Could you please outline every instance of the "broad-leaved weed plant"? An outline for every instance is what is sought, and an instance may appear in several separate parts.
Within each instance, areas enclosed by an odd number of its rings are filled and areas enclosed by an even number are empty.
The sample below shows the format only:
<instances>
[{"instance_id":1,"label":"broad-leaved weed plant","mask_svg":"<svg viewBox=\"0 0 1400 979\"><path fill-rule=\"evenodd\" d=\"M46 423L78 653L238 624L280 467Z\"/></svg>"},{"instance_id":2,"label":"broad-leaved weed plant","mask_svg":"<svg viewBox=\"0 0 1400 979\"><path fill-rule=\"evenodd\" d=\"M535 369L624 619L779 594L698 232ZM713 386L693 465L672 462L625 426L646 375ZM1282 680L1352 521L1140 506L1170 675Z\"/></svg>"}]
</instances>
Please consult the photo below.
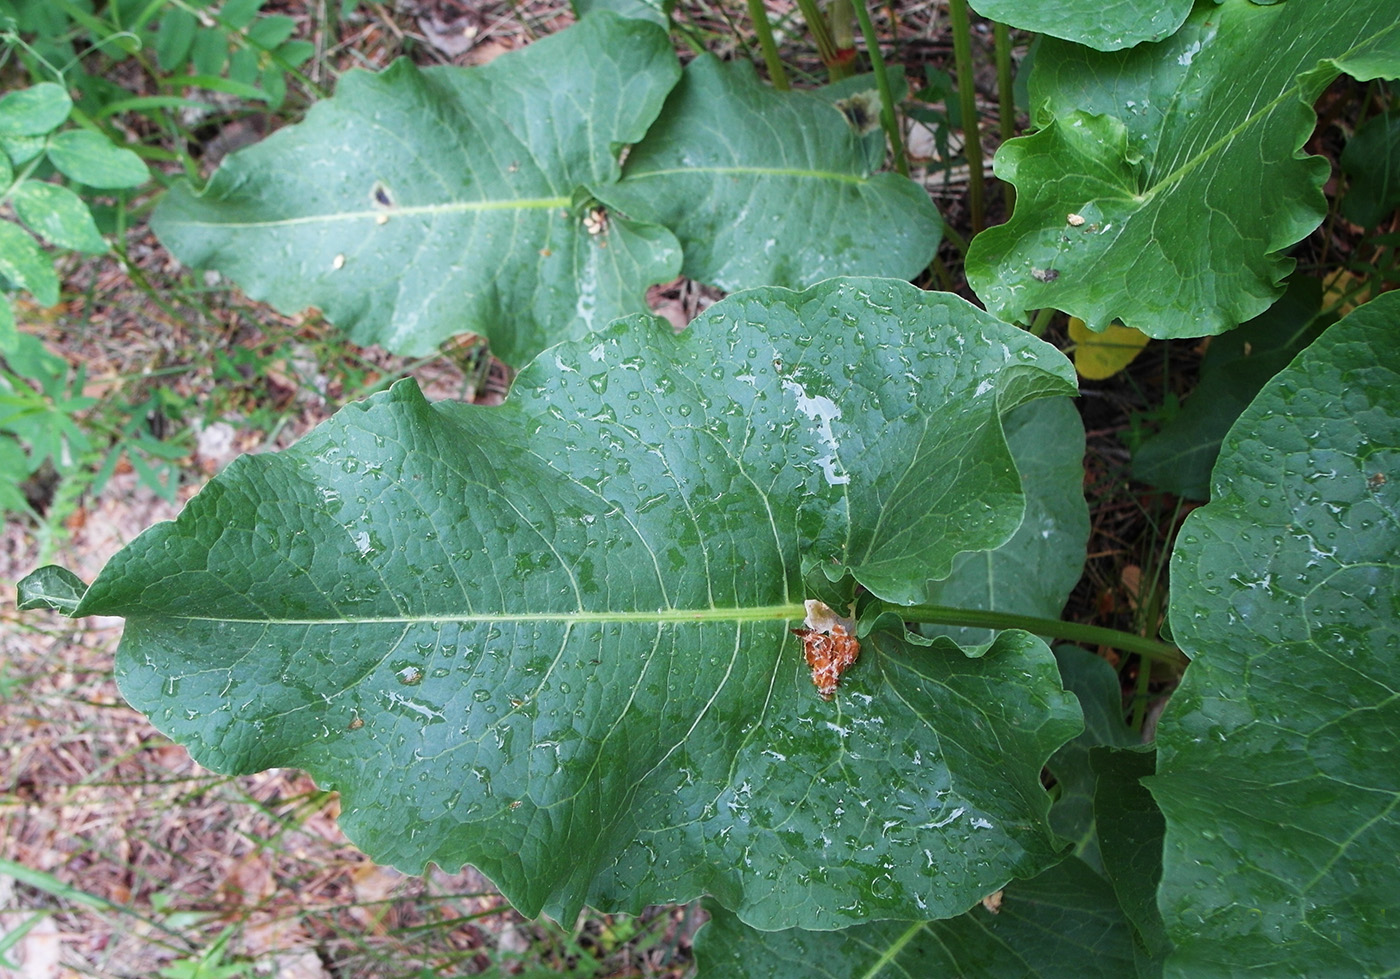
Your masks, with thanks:
<instances>
[{"instance_id":1,"label":"broad-leaved weed plant","mask_svg":"<svg viewBox=\"0 0 1400 979\"><path fill-rule=\"evenodd\" d=\"M621 911L706 896L711 917L698 948L701 976L1383 976L1400 970L1396 736L1400 735L1400 299L1382 294L1321 331L1266 326L1295 263L1288 251L1327 215L1327 161L1303 152L1320 92L1343 73L1361 83L1400 75L1400 22L1393 0L1120 4L981 0L981 13L1041 33L1029 82L1030 133L1000 147L994 172L1016 190L1013 215L970 240L965 272L983 306L911 285L938 250L944 223L922 187L884 165L893 86L881 75L810 92L770 86L747 64L675 57L662 7L590 11L575 25L481 67L353 71L299 123L229 157L201 190L177 183L152 219L170 251L290 313L314 304L356 341L416 355L469 331L521 371L502 406L428 402L411 380L344 409L290 449L235 461L185 508L119 553L90 585L49 566L22 583L23 605L127 620L116 669L123 694L204 765L225 773L294 765L341 793L345 832L374 859L408 870L475 863L525 915ZM1210 441L1214 466L1174 546L1166 636L1132 636L1057 621L1084 560L1087 525L1074 366L1027 327L1047 309L1165 339L1221 335L1250 320L1274 360ZM1108 664L1065 638L1188 665L1149 745L1123 723L1120 681ZM680 333L646 313L646 287L683 274L731 292ZM1387 175L1353 158L1363 188ZM184 37L165 37L167 61L186 55Z\"/></svg>"}]
</instances>

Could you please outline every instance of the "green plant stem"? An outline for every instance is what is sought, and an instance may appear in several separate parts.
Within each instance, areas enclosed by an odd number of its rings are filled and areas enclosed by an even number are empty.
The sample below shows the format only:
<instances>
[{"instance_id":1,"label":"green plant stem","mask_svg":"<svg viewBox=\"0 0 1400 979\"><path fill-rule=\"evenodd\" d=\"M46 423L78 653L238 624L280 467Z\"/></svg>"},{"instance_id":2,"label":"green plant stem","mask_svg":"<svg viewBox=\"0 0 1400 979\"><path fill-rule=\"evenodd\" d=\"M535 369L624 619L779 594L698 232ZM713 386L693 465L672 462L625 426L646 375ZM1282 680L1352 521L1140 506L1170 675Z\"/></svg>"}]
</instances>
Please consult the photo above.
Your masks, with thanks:
<instances>
[{"instance_id":1,"label":"green plant stem","mask_svg":"<svg viewBox=\"0 0 1400 979\"><path fill-rule=\"evenodd\" d=\"M1040 338L1045 333L1049 326L1050 322L1057 310L1053 307L1045 307L1037 311L1038 312L1028 329L1031 334Z\"/></svg>"},{"instance_id":2,"label":"green plant stem","mask_svg":"<svg viewBox=\"0 0 1400 979\"><path fill-rule=\"evenodd\" d=\"M254 43L248 38L247 29L236 28L224 21L221 15L217 14L212 18L223 30L228 38L240 47L249 49L267 56L270 62L292 78L301 83L314 99L319 100L327 98L329 94L322 86L298 69L292 66L276 54L275 50ZM169 0L171 5L183 9L196 17L203 23L207 23L210 16L209 12L183 0ZM161 76L146 62L149 71L154 78Z\"/></svg>"},{"instance_id":3,"label":"green plant stem","mask_svg":"<svg viewBox=\"0 0 1400 979\"><path fill-rule=\"evenodd\" d=\"M7 203L14 192L35 170L45 158L42 153L33 159L15 174L10 184L0 191L0 204Z\"/></svg>"},{"instance_id":4,"label":"green plant stem","mask_svg":"<svg viewBox=\"0 0 1400 979\"><path fill-rule=\"evenodd\" d=\"M821 60L835 79L835 66L839 60L838 50L825 16L817 5L816 0L797 0L797 5L806 23Z\"/></svg>"},{"instance_id":5,"label":"green plant stem","mask_svg":"<svg viewBox=\"0 0 1400 979\"><path fill-rule=\"evenodd\" d=\"M995 22L993 26L998 85L1000 139L1003 144L1016 136L1014 89L1011 60L1011 42L1009 28L1003 23ZM1010 182L1003 180L1001 184L1008 218L1014 209L1015 199L1015 188Z\"/></svg>"},{"instance_id":6,"label":"green plant stem","mask_svg":"<svg viewBox=\"0 0 1400 979\"><path fill-rule=\"evenodd\" d=\"M965 258L968 250L968 243L966 239L944 219L942 221L942 236L945 241L950 244Z\"/></svg>"},{"instance_id":7,"label":"green plant stem","mask_svg":"<svg viewBox=\"0 0 1400 979\"><path fill-rule=\"evenodd\" d=\"M829 67L833 79L850 77L853 73L855 46L853 29L854 15L852 0L832 0L830 7L831 32L835 48L837 61Z\"/></svg>"},{"instance_id":8,"label":"green plant stem","mask_svg":"<svg viewBox=\"0 0 1400 979\"><path fill-rule=\"evenodd\" d=\"M773 87L782 91L790 90L790 84L784 67L779 56L763 0L748 0L748 8Z\"/></svg>"},{"instance_id":9,"label":"green plant stem","mask_svg":"<svg viewBox=\"0 0 1400 979\"><path fill-rule=\"evenodd\" d=\"M1145 723L1150 689L1152 660L1144 656L1139 662L1138 674L1136 678L1133 700L1131 723L1133 730L1141 732Z\"/></svg>"},{"instance_id":10,"label":"green plant stem","mask_svg":"<svg viewBox=\"0 0 1400 979\"><path fill-rule=\"evenodd\" d=\"M985 224L985 216L980 125L976 106L971 45L971 28L966 0L949 0L948 6L952 30L957 81L965 141L964 154L969 167L969 200L972 231L974 235L982 230Z\"/></svg>"},{"instance_id":11,"label":"green plant stem","mask_svg":"<svg viewBox=\"0 0 1400 979\"><path fill-rule=\"evenodd\" d=\"M965 609L934 605L903 606L881 603L882 611L891 612L910 622L991 629L1019 629L1051 638L1102 645L1183 667L1189 662L1183 653L1174 645L1110 628L995 611Z\"/></svg>"},{"instance_id":12,"label":"green plant stem","mask_svg":"<svg viewBox=\"0 0 1400 979\"><path fill-rule=\"evenodd\" d=\"M946 292L954 292L954 284L945 264L939 255L935 254L934 258L930 264L930 268L937 279L942 290Z\"/></svg>"},{"instance_id":13,"label":"green plant stem","mask_svg":"<svg viewBox=\"0 0 1400 979\"><path fill-rule=\"evenodd\" d=\"M175 938L183 940L185 936L155 918L148 917L128 907L70 885L49 873L29 868L9 860L0 857L0 874L10 877L27 886L48 893L54 897L98 911L127 915L151 927Z\"/></svg>"},{"instance_id":14,"label":"green plant stem","mask_svg":"<svg viewBox=\"0 0 1400 979\"><path fill-rule=\"evenodd\" d=\"M893 93L886 70L885 64L868 10L866 0L857 0L853 5L871 63L872 71L875 76L881 100L881 121L891 144L896 169L902 175L909 176L908 162L895 111Z\"/></svg>"}]
</instances>

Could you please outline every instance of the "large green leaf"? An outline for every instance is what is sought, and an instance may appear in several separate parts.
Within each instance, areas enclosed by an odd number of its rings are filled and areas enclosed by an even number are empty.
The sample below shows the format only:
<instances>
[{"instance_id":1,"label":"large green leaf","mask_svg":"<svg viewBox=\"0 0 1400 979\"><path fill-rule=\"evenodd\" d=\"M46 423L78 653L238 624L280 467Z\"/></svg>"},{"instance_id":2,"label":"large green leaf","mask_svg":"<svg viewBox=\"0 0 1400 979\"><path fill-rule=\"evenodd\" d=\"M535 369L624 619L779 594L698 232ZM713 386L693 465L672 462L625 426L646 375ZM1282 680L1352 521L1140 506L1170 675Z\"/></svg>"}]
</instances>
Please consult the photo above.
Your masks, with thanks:
<instances>
[{"instance_id":1,"label":"large green leaf","mask_svg":"<svg viewBox=\"0 0 1400 979\"><path fill-rule=\"evenodd\" d=\"M1171 34L1181 26L1192 6L1192 0L1026 0L972 0L971 5L983 16L1017 28L1071 41L1103 51L1114 51L1146 41L1157 41Z\"/></svg>"},{"instance_id":2,"label":"large green leaf","mask_svg":"<svg viewBox=\"0 0 1400 979\"><path fill-rule=\"evenodd\" d=\"M397 352L422 355L456 333L487 335L497 356L518 365L555 340L581 335L626 313L643 311L645 286L675 276L680 258L674 238L662 228L614 220L601 227L573 199L583 186L602 187L617 178L620 147L642 138L680 72L663 29L601 11L558 33L478 68L441 67L421 71L405 60L378 74L347 72L334 98L314 105L306 120L226 159L201 195L179 185L160 203L152 222L162 241L186 264L224 271L251 295L290 312L315 304L359 343L379 343Z\"/></svg>"},{"instance_id":3,"label":"large green leaf","mask_svg":"<svg viewBox=\"0 0 1400 979\"><path fill-rule=\"evenodd\" d=\"M989 309L1011 320L1043 306L1066 310L1101 332L1115 318L1156 338L1218 334L1260 313L1275 300L1294 261L1279 252L1316 228L1326 210L1321 187L1330 172L1326 159L1298 155L1316 120L1309 104L1342 70L1360 79L1400 74L1400 23L1393 0L1261 5L1245 0L1199 3L1183 28L1168 40L1112 54L1047 39L1037 53L1030 93L1040 133L1006 143L996 157L996 173L1017 186L1017 205L1011 221L974 238L967 263L968 279Z\"/></svg>"},{"instance_id":4,"label":"large green leaf","mask_svg":"<svg viewBox=\"0 0 1400 979\"><path fill-rule=\"evenodd\" d=\"M1105 659L1077 646L1061 644L1054 651L1065 688L1076 695L1083 713L1086 727L1082 733L1056 751L1045 766L1055 778L1057 798L1050 814L1050 823L1056 833L1073 843L1073 854L1096 870L1101 870L1103 862L1096 830L1094 803L1097 778L1090 761L1091 750L1099 746L1123 747L1135 744L1140 740L1125 723L1121 683L1116 671Z\"/></svg>"},{"instance_id":5,"label":"large green leaf","mask_svg":"<svg viewBox=\"0 0 1400 979\"><path fill-rule=\"evenodd\" d=\"M598 10L609 10L622 16L650 20L665 28L669 28L671 12L674 8L676 0L573 0L572 5L576 14L581 17Z\"/></svg>"},{"instance_id":6,"label":"large green leaf","mask_svg":"<svg viewBox=\"0 0 1400 979\"><path fill-rule=\"evenodd\" d=\"M1318 317L1322 301L1321 283L1314 279L1295 276L1282 299L1252 321L1213 341L1201 362L1197 385L1179 412L1137 448L1132 457L1133 477L1170 492L1200 500L1208 500L1210 475L1226 433L1264 384L1319 335L1325 323Z\"/></svg>"},{"instance_id":7,"label":"large green leaf","mask_svg":"<svg viewBox=\"0 0 1400 979\"><path fill-rule=\"evenodd\" d=\"M62 85L45 81L28 88L10 91L0 98L0 134L7 136L29 136L47 133L61 125L67 118L72 108L72 100Z\"/></svg>"},{"instance_id":8,"label":"large green leaf","mask_svg":"<svg viewBox=\"0 0 1400 979\"><path fill-rule=\"evenodd\" d=\"M1026 513L1016 534L998 549L960 555L947 579L929 583L928 604L989 610L1057 619L1082 571L1090 524L1083 489L1084 426L1076 409L1068 398L1029 403L1009 415L1004 427L1026 496ZM989 630L958 627L926 626L921 631L928 635L945 635L964 645L989 641Z\"/></svg>"},{"instance_id":9,"label":"large green leaf","mask_svg":"<svg viewBox=\"0 0 1400 979\"><path fill-rule=\"evenodd\" d=\"M779 92L759 82L749 62L724 63L704 54L689 64L656 125L629 154L621 182L595 191L601 199L637 219L664 225L677 235L684 251L684 274L731 290L771 284L799 288L836 275L881 275L913 278L929 265L941 237L941 219L922 187L896 173L868 173L862 137L842 112L821 96L799 91Z\"/></svg>"},{"instance_id":10,"label":"large green leaf","mask_svg":"<svg viewBox=\"0 0 1400 979\"><path fill-rule=\"evenodd\" d=\"M996 913L980 906L951 921L884 922L824 933L796 930L762 932L746 926L735 916L711 905L710 922L697 937L698 979L942 979L1123 979L1133 973L1132 936L1108 884L1078 859L1070 858L1032 880L1015 882L1004 890Z\"/></svg>"},{"instance_id":11,"label":"large green leaf","mask_svg":"<svg viewBox=\"0 0 1400 979\"><path fill-rule=\"evenodd\" d=\"M1400 969L1400 941L1390 912L1400 881L1399 769L1392 749L1400 737L1400 628L1400 477L1400 293L1373 300L1334 326L1267 385L1229 433L1213 476L1212 502L1187 518L1173 556L1170 622L1177 642L1194 660L1159 727L1159 773L1148 782L1167 819L1164 874L1158 901L1177 951L1168 961L1168 974L1179 977L1381 975Z\"/></svg>"},{"instance_id":12,"label":"large green leaf","mask_svg":"<svg viewBox=\"0 0 1400 979\"><path fill-rule=\"evenodd\" d=\"M1359 127L1342 152L1339 163L1349 179L1349 185L1341 205L1342 212L1349 220L1369 228L1376 227L1400 205L1400 111L1391 110L1374 116Z\"/></svg>"},{"instance_id":13,"label":"large green leaf","mask_svg":"<svg viewBox=\"0 0 1400 979\"><path fill-rule=\"evenodd\" d=\"M1162 976L1164 959L1170 950L1156 900L1157 885L1161 879L1164 825L1161 812L1141 780L1154 772L1155 751L1139 746L1135 748L1096 747L1089 753L1096 778L1093 803L1100 852L1107 876L1134 931L1138 973L1142 978Z\"/></svg>"},{"instance_id":14,"label":"large green leaf","mask_svg":"<svg viewBox=\"0 0 1400 979\"><path fill-rule=\"evenodd\" d=\"M128 617L117 668L123 694L209 767L226 772L295 765L342 791L345 831L376 859L417 871L425 862L478 864L526 915L545 909L568 921L583 901L623 910L710 893L758 927L832 927L873 919L953 915L1011 878L1034 875L1059 858L1038 774L1046 757L1080 728L1079 713L1042 641L1009 631L980 659L945 641L924 649L895 634L872 634L833 702L816 695L796 636L810 580L827 589L836 566L881 597L915 602L962 550L996 547L1017 529L1023 502L999 418L1020 403L1073 390L1073 369L1055 349L957 299L890 280L834 280L802 293L762 289L717 303L679 337L656 320L626 319L587 340L555 346L520 373L504 406L428 405L410 381L343 411L283 454L242 458L211 482L174 523L153 528L110 562L74 611Z\"/></svg>"}]
</instances>

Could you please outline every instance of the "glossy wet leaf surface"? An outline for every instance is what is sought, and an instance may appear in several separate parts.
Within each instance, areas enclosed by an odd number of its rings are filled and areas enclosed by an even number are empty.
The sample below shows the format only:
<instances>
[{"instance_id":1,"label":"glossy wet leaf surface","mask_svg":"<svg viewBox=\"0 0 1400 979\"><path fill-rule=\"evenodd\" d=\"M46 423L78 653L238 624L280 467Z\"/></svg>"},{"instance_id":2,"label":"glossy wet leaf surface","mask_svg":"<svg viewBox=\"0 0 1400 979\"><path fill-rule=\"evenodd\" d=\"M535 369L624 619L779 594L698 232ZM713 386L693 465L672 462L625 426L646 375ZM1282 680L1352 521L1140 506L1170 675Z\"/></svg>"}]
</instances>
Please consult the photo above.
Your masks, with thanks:
<instances>
[{"instance_id":1,"label":"glossy wet leaf surface","mask_svg":"<svg viewBox=\"0 0 1400 979\"><path fill-rule=\"evenodd\" d=\"M1078 412L1070 399L1047 399L1027 404L1008 415L1003 425L1026 497L1025 517L1013 537L997 549L960 554L947 578L929 583L927 603L959 608L991 610L1057 619L1081 573L1089 530L1089 516L1083 490L1084 427ZM988 642L993 634L987 629L928 625L920 629L926 635L944 635L964 645Z\"/></svg>"},{"instance_id":2,"label":"glossy wet leaf surface","mask_svg":"<svg viewBox=\"0 0 1400 979\"><path fill-rule=\"evenodd\" d=\"M216 771L299 766L342 793L345 831L376 860L403 866L478 864L520 910L572 919L582 902L625 910L710 893L754 925L830 927L867 920L956 914L1011 877L1030 877L1058 859L1039 776L1045 757L1080 729L1079 711L1041 640L1007 631L985 655L971 659L950 643L908 647L902 633L870 635L832 702L817 696L795 635L810 587L849 603L857 582L886 599L918 601L928 578L947 574L958 551L999 546L1018 528L1024 501L999 418L1022 402L1073 391L1073 368L1052 348L961 301L890 280L835 280L802 293L762 289L717 303L679 337L657 320L622 321L589 340L554 347L520 374L504 406L428 405L410 381L343 411L286 452L237 460L172 523L155 527L109 563L75 611L128 618L117 669L123 695Z\"/></svg>"},{"instance_id":3,"label":"glossy wet leaf surface","mask_svg":"<svg viewBox=\"0 0 1400 979\"><path fill-rule=\"evenodd\" d=\"M1071 41L1102 51L1114 51L1167 37L1182 25L1192 7L1191 0L1056 0L973 0L971 5L982 16L1017 28Z\"/></svg>"},{"instance_id":4,"label":"glossy wet leaf surface","mask_svg":"<svg viewBox=\"0 0 1400 979\"><path fill-rule=\"evenodd\" d=\"M1280 283L1295 263L1281 251L1313 230L1326 214L1322 186L1330 171L1326 159L1295 156L1315 124L1311 101L1342 70L1361 80L1400 75L1400 27L1393 0L1360 0L1339 4L1280 3L1266 6L1243 0L1199 4L1181 29L1164 41L1110 54L1048 39L1038 48L1029 93L1040 132L1007 142L996 156L996 173L1016 186L1018 197L1012 220L973 239L967 266L968 280L991 311L1012 320L1044 306L1067 311L1099 331L1116 319L1155 338L1218 334L1263 312L1281 293Z\"/></svg>"},{"instance_id":5,"label":"glossy wet leaf surface","mask_svg":"<svg viewBox=\"0 0 1400 979\"><path fill-rule=\"evenodd\" d=\"M1160 906L1176 952L1168 961L1167 976L1383 974L1395 968L1398 952L1390 909L1400 880L1394 854L1400 851L1400 772L1392 750L1400 736L1400 622L1395 603L1400 587L1400 379L1400 295L1387 294L1341 320L1266 386L1228 434L1213 476L1212 503L1192 514L1182 527L1173 558L1171 624L1176 640L1194 659L1159 726L1159 773L1148 782L1168 822Z\"/></svg>"},{"instance_id":6,"label":"glossy wet leaf surface","mask_svg":"<svg viewBox=\"0 0 1400 979\"><path fill-rule=\"evenodd\" d=\"M748 927L723 909L711 906L711 920L696 938L697 979L900 979L951 976L968 979L1118 979L1133 975L1132 938L1109 884L1078 860L1071 858L1034 879L1014 882L1005 889L995 913L980 905L952 920L917 922L884 922L833 932L800 931L762 932Z\"/></svg>"},{"instance_id":7,"label":"glossy wet leaf surface","mask_svg":"<svg viewBox=\"0 0 1400 979\"><path fill-rule=\"evenodd\" d=\"M157 208L152 224L164 244L186 264L223 271L250 295L292 313L314 304L360 344L377 343L402 354L426 354L447 338L470 331L488 337L497 356L517 366L551 343L604 325L618 316L643 311L645 286L672 278L679 270L679 248L666 230L614 219L600 228L573 199L586 186L603 186L618 177L617 150L642 138L680 72L663 30L652 24L600 12L558 33L478 68L437 67L421 71L404 59L379 74L356 71L345 74L334 98L317 103L304 121L226 159L201 194L178 184Z\"/></svg>"},{"instance_id":8,"label":"glossy wet leaf surface","mask_svg":"<svg viewBox=\"0 0 1400 979\"><path fill-rule=\"evenodd\" d=\"M907 177L869 172L863 132L826 98L810 92L778 92L758 80L751 65L702 56L690 63L655 126L629 154L621 182L596 190L600 198L634 218L663 225L676 233L684 251L684 274L729 290L769 285L800 288L836 275L885 275L913 279L929 265L941 237L941 220L926 191ZM860 121L872 122L867 101Z\"/></svg>"}]
</instances>

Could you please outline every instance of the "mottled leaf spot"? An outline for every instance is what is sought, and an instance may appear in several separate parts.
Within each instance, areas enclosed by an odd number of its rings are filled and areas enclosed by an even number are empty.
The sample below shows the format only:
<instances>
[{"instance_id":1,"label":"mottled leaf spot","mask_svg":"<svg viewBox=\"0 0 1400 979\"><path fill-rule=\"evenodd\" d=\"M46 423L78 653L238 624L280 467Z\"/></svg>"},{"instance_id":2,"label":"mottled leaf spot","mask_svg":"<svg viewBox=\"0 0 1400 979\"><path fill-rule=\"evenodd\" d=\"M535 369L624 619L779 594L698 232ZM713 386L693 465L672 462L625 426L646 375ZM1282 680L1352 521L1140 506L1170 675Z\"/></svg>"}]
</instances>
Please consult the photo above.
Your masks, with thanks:
<instances>
[{"instance_id":1,"label":"mottled leaf spot","mask_svg":"<svg viewBox=\"0 0 1400 979\"><path fill-rule=\"evenodd\" d=\"M872 90L858 93L834 103L836 108L841 111L856 134L863 136L880 127L880 111L877 92Z\"/></svg>"},{"instance_id":2,"label":"mottled leaf spot","mask_svg":"<svg viewBox=\"0 0 1400 979\"><path fill-rule=\"evenodd\" d=\"M1387 478L1384 473L1377 472L1367 479L1367 487L1373 491L1378 490L1387 483Z\"/></svg>"},{"instance_id":3,"label":"mottled leaf spot","mask_svg":"<svg viewBox=\"0 0 1400 979\"><path fill-rule=\"evenodd\" d=\"M348 726L347 729L351 731L357 730L363 727L364 723L363 719L356 715L352 720Z\"/></svg>"},{"instance_id":4,"label":"mottled leaf spot","mask_svg":"<svg viewBox=\"0 0 1400 979\"><path fill-rule=\"evenodd\" d=\"M985 910L993 914L999 914L1003 900L1003 890L998 890L982 899L981 904Z\"/></svg>"},{"instance_id":5,"label":"mottled leaf spot","mask_svg":"<svg viewBox=\"0 0 1400 979\"><path fill-rule=\"evenodd\" d=\"M1053 282L1059 278L1060 274L1057 270L1049 269L1031 268L1031 276L1038 281L1044 283L1048 283Z\"/></svg>"},{"instance_id":6,"label":"mottled leaf spot","mask_svg":"<svg viewBox=\"0 0 1400 979\"><path fill-rule=\"evenodd\" d=\"M421 668L414 666L408 666L397 671L397 676L400 682L406 685L418 685L423 679L424 673Z\"/></svg>"},{"instance_id":7,"label":"mottled leaf spot","mask_svg":"<svg viewBox=\"0 0 1400 979\"><path fill-rule=\"evenodd\" d=\"M381 182L376 182L373 187L371 195L374 203L377 207L388 209L395 206L395 202L387 187Z\"/></svg>"},{"instance_id":8,"label":"mottled leaf spot","mask_svg":"<svg viewBox=\"0 0 1400 979\"><path fill-rule=\"evenodd\" d=\"M805 628L792 630L803 642L806 661L811 670L812 680L822 698L828 700L833 697L842 675L859 657L859 643L853 634L853 622L839 616L826 604L817 600L806 600Z\"/></svg>"},{"instance_id":9,"label":"mottled leaf spot","mask_svg":"<svg viewBox=\"0 0 1400 979\"><path fill-rule=\"evenodd\" d=\"M1067 215L1066 220L1069 225L1073 227L1079 227L1085 225L1085 219L1082 215L1075 213L1071 213Z\"/></svg>"}]
</instances>

